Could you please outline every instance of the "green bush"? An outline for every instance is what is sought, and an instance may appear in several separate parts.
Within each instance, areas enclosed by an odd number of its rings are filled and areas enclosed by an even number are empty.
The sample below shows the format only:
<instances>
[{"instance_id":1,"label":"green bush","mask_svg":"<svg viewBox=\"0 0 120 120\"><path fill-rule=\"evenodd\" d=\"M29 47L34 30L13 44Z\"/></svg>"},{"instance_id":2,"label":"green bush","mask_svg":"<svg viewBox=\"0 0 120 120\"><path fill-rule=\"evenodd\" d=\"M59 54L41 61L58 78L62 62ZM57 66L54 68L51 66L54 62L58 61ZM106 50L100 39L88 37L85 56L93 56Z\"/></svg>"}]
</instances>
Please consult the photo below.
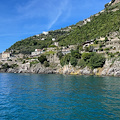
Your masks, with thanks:
<instances>
[{"instance_id":1,"label":"green bush","mask_svg":"<svg viewBox=\"0 0 120 120\"><path fill-rule=\"evenodd\" d=\"M71 56L71 54L67 54L61 58L60 63L62 66L67 65L69 64Z\"/></svg>"},{"instance_id":2,"label":"green bush","mask_svg":"<svg viewBox=\"0 0 120 120\"><path fill-rule=\"evenodd\" d=\"M75 67L77 64L77 59L73 57L71 57L70 60L71 65Z\"/></svg>"},{"instance_id":3,"label":"green bush","mask_svg":"<svg viewBox=\"0 0 120 120\"><path fill-rule=\"evenodd\" d=\"M2 69L7 69L11 67L7 64L9 63L6 63L2 65Z\"/></svg>"},{"instance_id":4,"label":"green bush","mask_svg":"<svg viewBox=\"0 0 120 120\"><path fill-rule=\"evenodd\" d=\"M82 68L85 68L86 66L86 62L82 59L80 59L77 64L79 66Z\"/></svg>"},{"instance_id":5,"label":"green bush","mask_svg":"<svg viewBox=\"0 0 120 120\"><path fill-rule=\"evenodd\" d=\"M82 55L82 59L85 61L87 61L89 58L90 60L91 54L92 53L83 53Z\"/></svg>"},{"instance_id":6,"label":"green bush","mask_svg":"<svg viewBox=\"0 0 120 120\"><path fill-rule=\"evenodd\" d=\"M39 62L42 64L45 62L43 61L47 61L47 59L45 55L40 55L42 56L38 57Z\"/></svg>"},{"instance_id":7,"label":"green bush","mask_svg":"<svg viewBox=\"0 0 120 120\"><path fill-rule=\"evenodd\" d=\"M89 60L88 67L89 65L92 69L100 67L104 67L103 66L105 63L105 58L100 54L96 54L96 53L92 56L91 57Z\"/></svg>"},{"instance_id":8,"label":"green bush","mask_svg":"<svg viewBox=\"0 0 120 120\"><path fill-rule=\"evenodd\" d=\"M49 62L48 61L44 61L44 65L45 67L49 67Z\"/></svg>"},{"instance_id":9,"label":"green bush","mask_svg":"<svg viewBox=\"0 0 120 120\"><path fill-rule=\"evenodd\" d=\"M79 50L71 50L71 56L76 58L79 59L81 58L81 53L80 55Z\"/></svg>"},{"instance_id":10,"label":"green bush","mask_svg":"<svg viewBox=\"0 0 120 120\"><path fill-rule=\"evenodd\" d=\"M30 61L30 66L34 65L35 64L40 63L36 60L35 60L31 62Z\"/></svg>"},{"instance_id":11,"label":"green bush","mask_svg":"<svg viewBox=\"0 0 120 120\"><path fill-rule=\"evenodd\" d=\"M94 44L98 44L99 42L100 41L96 40L95 39Z\"/></svg>"},{"instance_id":12,"label":"green bush","mask_svg":"<svg viewBox=\"0 0 120 120\"><path fill-rule=\"evenodd\" d=\"M110 48L106 48L103 50L108 51L110 50Z\"/></svg>"},{"instance_id":13,"label":"green bush","mask_svg":"<svg viewBox=\"0 0 120 120\"><path fill-rule=\"evenodd\" d=\"M17 68L19 66L17 64L14 64L10 65L10 68Z\"/></svg>"}]
</instances>

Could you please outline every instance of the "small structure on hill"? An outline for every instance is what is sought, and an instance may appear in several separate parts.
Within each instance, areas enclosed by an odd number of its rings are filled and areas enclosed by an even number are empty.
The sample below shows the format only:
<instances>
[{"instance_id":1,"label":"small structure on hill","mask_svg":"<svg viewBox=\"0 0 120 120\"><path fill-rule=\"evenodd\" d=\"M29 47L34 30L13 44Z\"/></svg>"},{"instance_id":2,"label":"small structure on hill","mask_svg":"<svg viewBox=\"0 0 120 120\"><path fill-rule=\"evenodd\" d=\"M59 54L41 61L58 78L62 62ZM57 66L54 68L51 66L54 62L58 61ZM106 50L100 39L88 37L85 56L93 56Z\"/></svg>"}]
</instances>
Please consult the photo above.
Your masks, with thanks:
<instances>
[{"instance_id":1,"label":"small structure on hill","mask_svg":"<svg viewBox=\"0 0 120 120\"><path fill-rule=\"evenodd\" d=\"M54 45L58 47L59 45L59 43L58 42L54 42Z\"/></svg>"},{"instance_id":2,"label":"small structure on hill","mask_svg":"<svg viewBox=\"0 0 120 120\"><path fill-rule=\"evenodd\" d=\"M45 52L44 51L40 49L35 49L35 51L31 53L31 56L36 56L41 54Z\"/></svg>"},{"instance_id":3,"label":"small structure on hill","mask_svg":"<svg viewBox=\"0 0 120 120\"><path fill-rule=\"evenodd\" d=\"M2 55L2 60L9 60L11 56L10 52L3 52Z\"/></svg>"},{"instance_id":4,"label":"small structure on hill","mask_svg":"<svg viewBox=\"0 0 120 120\"><path fill-rule=\"evenodd\" d=\"M40 39L43 41L46 39L44 38Z\"/></svg>"},{"instance_id":5,"label":"small structure on hill","mask_svg":"<svg viewBox=\"0 0 120 120\"><path fill-rule=\"evenodd\" d=\"M55 41L55 38L52 38L52 41Z\"/></svg>"},{"instance_id":6,"label":"small structure on hill","mask_svg":"<svg viewBox=\"0 0 120 120\"><path fill-rule=\"evenodd\" d=\"M63 48L62 50L62 54L65 55L72 52L71 51L69 48Z\"/></svg>"},{"instance_id":7,"label":"small structure on hill","mask_svg":"<svg viewBox=\"0 0 120 120\"><path fill-rule=\"evenodd\" d=\"M48 32L43 31L44 36L45 35L48 35Z\"/></svg>"}]
</instances>

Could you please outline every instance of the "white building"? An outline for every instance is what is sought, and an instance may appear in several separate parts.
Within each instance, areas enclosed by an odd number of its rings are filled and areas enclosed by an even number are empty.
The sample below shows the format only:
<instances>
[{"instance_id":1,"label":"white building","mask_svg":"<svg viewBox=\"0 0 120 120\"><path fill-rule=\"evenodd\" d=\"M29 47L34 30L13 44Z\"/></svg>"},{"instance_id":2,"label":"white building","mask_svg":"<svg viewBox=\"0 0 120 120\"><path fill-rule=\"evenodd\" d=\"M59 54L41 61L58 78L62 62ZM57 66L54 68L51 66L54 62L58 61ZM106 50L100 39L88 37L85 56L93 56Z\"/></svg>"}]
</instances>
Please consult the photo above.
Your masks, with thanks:
<instances>
[{"instance_id":1,"label":"white building","mask_svg":"<svg viewBox=\"0 0 120 120\"><path fill-rule=\"evenodd\" d=\"M39 49L35 49L35 51L31 53L31 56L36 56L41 54L44 53L43 50Z\"/></svg>"},{"instance_id":2,"label":"white building","mask_svg":"<svg viewBox=\"0 0 120 120\"><path fill-rule=\"evenodd\" d=\"M46 39L44 38L40 39L43 41Z\"/></svg>"},{"instance_id":3,"label":"white building","mask_svg":"<svg viewBox=\"0 0 120 120\"><path fill-rule=\"evenodd\" d=\"M62 49L63 56L64 55L65 55L72 52L70 50L69 48L66 49Z\"/></svg>"},{"instance_id":4,"label":"white building","mask_svg":"<svg viewBox=\"0 0 120 120\"><path fill-rule=\"evenodd\" d=\"M38 35L35 36L39 37L39 33Z\"/></svg>"},{"instance_id":5,"label":"white building","mask_svg":"<svg viewBox=\"0 0 120 120\"><path fill-rule=\"evenodd\" d=\"M55 41L55 38L52 38L52 41Z\"/></svg>"},{"instance_id":6,"label":"white building","mask_svg":"<svg viewBox=\"0 0 120 120\"><path fill-rule=\"evenodd\" d=\"M10 59L10 55L11 57L10 52L3 52L2 54L2 58L3 60L7 60Z\"/></svg>"},{"instance_id":7,"label":"white building","mask_svg":"<svg viewBox=\"0 0 120 120\"><path fill-rule=\"evenodd\" d=\"M84 18L83 23L84 25L88 23L86 22L90 22L92 20L89 18L85 19Z\"/></svg>"},{"instance_id":8,"label":"white building","mask_svg":"<svg viewBox=\"0 0 120 120\"><path fill-rule=\"evenodd\" d=\"M44 36L45 35L48 35L48 32L43 31Z\"/></svg>"}]
</instances>

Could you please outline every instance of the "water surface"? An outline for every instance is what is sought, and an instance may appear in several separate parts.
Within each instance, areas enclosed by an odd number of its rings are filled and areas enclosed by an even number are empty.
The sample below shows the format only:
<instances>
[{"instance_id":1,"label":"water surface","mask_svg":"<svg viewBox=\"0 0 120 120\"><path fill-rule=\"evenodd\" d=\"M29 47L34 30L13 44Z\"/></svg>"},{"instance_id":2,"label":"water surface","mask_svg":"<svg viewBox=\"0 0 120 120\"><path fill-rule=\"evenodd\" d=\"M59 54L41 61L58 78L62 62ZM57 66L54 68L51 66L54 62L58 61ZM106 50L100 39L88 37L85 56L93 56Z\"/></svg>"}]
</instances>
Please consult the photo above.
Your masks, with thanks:
<instances>
[{"instance_id":1,"label":"water surface","mask_svg":"<svg viewBox=\"0 0 120 120\"><path fill-rule=\"evenodd\" d=\"M42 75L36 74L16 74L0 73L0 120L120 120L120 78L112 77L105 77L85 76L55 75L47 74L49 75L43 74Z\"/></svg>"}]
</instances>

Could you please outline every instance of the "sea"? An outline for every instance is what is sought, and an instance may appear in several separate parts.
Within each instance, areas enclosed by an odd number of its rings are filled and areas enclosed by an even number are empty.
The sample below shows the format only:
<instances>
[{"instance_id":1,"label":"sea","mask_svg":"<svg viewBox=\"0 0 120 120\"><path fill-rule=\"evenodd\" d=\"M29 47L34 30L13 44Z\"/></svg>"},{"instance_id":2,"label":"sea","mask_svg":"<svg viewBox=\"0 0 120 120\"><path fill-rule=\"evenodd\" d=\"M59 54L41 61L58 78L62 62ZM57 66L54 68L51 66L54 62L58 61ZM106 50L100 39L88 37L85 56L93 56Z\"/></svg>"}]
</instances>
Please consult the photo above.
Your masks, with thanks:
<instances>
[{"instance_id":1,"label":"sea","mask_svg":"<svg viewBox=\"0 0 120 120\"><path fill-rule=\"evenodd\" d=\"M88 76L67 75L47 74L22 74L4 73L0 73L0 120L120 120L120 78L114 77L108 77Z\"/></svg>"}]
</instances>

